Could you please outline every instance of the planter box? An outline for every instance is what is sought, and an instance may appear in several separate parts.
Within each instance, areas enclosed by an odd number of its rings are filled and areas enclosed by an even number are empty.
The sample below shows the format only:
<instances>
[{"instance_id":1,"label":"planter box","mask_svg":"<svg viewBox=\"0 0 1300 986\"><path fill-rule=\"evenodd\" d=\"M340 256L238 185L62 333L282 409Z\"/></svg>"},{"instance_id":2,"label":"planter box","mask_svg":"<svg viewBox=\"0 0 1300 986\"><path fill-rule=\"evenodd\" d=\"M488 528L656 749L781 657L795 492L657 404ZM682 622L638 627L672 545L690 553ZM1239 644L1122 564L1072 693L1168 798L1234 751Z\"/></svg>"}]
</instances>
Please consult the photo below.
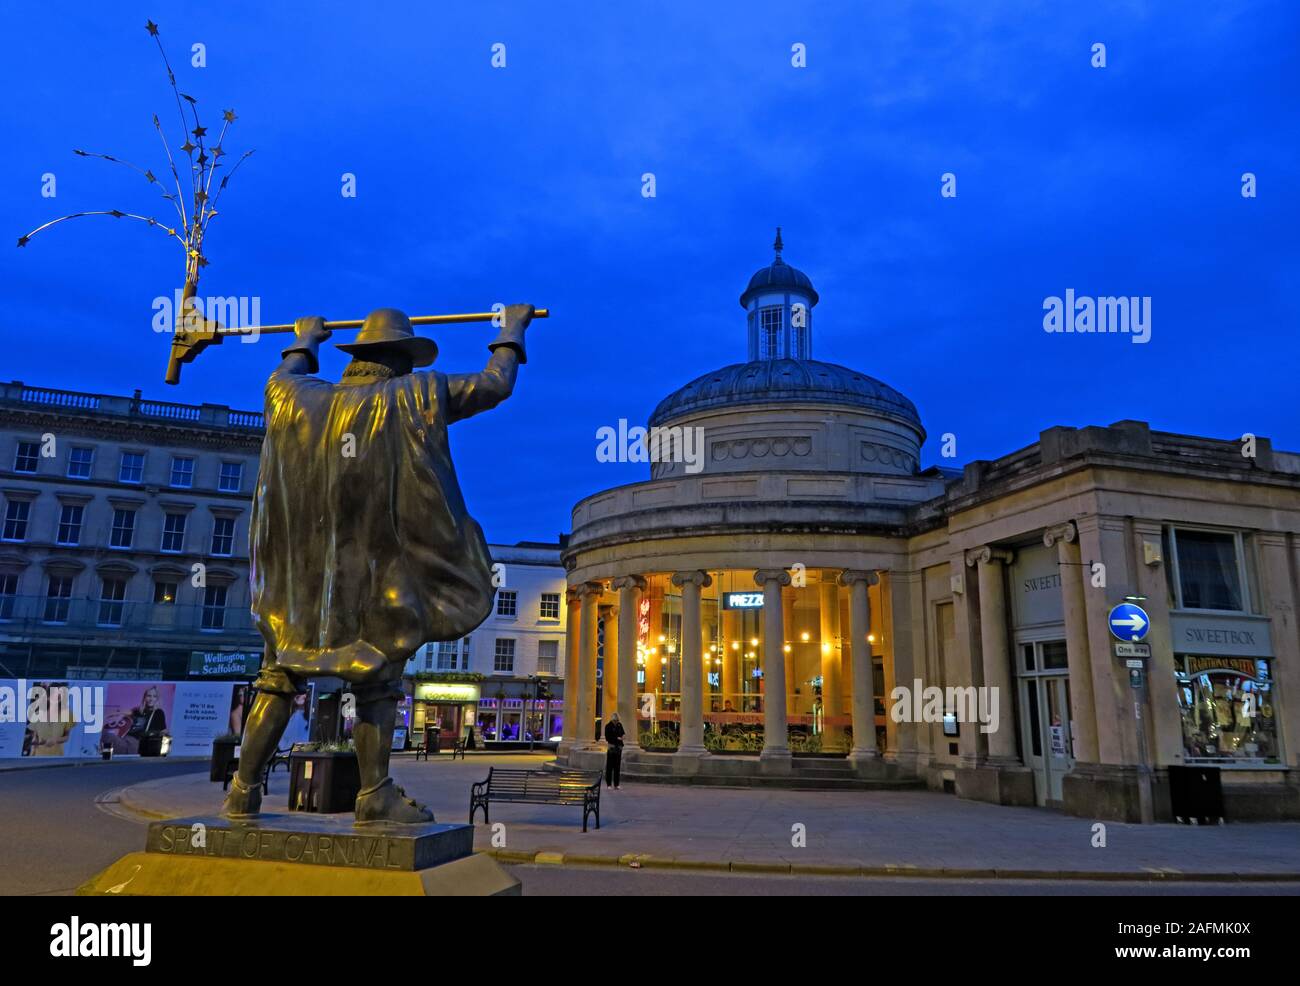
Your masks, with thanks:
<instances>
[{"instance_id":1,"label":"planter box","mask_svg":"<svg viewBox=\"0 0 1300 986\"><path fill-rule=\"evenodd\" d=\"M290 782L288 801L288 810L321 813L337 813L353 811L360 788L359 768L355 752L294 751L289 756Z\"/></svg>"}]
</instances>

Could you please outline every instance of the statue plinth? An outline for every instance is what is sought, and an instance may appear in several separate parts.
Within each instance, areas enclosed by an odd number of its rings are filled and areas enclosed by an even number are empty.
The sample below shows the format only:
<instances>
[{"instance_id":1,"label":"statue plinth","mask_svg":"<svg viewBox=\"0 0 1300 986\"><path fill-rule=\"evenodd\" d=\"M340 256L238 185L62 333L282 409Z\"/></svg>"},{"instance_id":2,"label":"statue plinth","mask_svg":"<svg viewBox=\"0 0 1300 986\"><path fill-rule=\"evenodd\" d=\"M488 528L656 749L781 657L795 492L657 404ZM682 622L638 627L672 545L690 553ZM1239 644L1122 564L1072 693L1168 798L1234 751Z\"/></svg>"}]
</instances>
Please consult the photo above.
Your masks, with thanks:
<instances>
[{"instance_id":1,"label":"statue plinth","mask_svg":"<svg viewBox=\"0 0 1300 986\"><path fill-rule=\"evenodd\" d=\"M458 824L353 823L352 816L307 816L296 814L264 814L249 819L197 816L151 822L144 851L127 855L77 889L77 895L298 896L370 895L465 896L521 894L520 884L487 855L473 853L473 826Z\"/></svg>"}]
</instances>

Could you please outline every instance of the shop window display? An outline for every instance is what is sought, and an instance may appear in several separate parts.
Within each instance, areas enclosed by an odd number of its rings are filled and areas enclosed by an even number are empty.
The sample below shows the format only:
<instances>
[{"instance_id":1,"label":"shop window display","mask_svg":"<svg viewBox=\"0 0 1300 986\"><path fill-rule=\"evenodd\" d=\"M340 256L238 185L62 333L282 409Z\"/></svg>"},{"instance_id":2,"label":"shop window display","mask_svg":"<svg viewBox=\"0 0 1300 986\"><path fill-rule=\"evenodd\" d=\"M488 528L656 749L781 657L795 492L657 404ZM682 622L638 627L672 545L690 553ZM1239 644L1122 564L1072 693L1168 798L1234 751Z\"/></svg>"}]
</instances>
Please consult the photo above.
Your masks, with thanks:
<instances>
[{"instance_id":1,"label":"shop window display","mask_svg":"<svg viewBox=\"0 0 1300 986\"><path fill-rule=\"evenodd\" d=\"M1185 755L1189 762L1212 763L1276 763L1279 759L1276 715L1269 662L1247 658L1227 658L1182 656L1178 661L1177 682Z\"/></svg>"}]
</instances>

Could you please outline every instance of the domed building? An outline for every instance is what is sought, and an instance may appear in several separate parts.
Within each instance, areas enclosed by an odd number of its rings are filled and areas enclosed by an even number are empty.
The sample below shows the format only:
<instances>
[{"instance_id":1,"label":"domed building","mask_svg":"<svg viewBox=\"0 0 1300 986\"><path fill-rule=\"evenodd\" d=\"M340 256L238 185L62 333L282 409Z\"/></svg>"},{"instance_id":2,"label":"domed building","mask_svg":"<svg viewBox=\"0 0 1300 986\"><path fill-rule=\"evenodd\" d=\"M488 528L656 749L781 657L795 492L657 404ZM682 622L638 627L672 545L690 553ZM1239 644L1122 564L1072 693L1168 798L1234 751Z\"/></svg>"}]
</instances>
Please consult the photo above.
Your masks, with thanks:
<instances>
[{"instance_id":1,"label":"domed building","mask_svg":"<svg viewBox=\"0 0 1300 986\"><path fill-rule=\"evenodd\" d=\"M1238 815L1300 815L1300 788L1286 771L1299 765L1300 721L1280 695L1300 695L1300 644L1291 619L1300 602L1290 568L1299 561L1300 459L1256 439L1256 457L1244 460L1238 443L1153 432L1143 422L1048 430L1030 447L956 471L920 466L926 433L913 401L866 372L812 358L817 292L808 276L785 261L778 229L773 262L754 273L742 294L749 359L698 376L661 400L649 417L650 478L590 495L576 504L562 552L570 590L563 763L593 768L604 762L599 727L615 709L629 732L624 771L632 778L828 787L921 785L998 803L1055 805L1096 818L1168 817L1172 766L1221 765ZM1116 658L1109 620L1114 605L1139 598L1151 626L1132 669ZM1141 736L1132 710L1135 691L1149 704ZM1242 698L1268 716L1241 720Z\"/></svg>"}]
</instances>

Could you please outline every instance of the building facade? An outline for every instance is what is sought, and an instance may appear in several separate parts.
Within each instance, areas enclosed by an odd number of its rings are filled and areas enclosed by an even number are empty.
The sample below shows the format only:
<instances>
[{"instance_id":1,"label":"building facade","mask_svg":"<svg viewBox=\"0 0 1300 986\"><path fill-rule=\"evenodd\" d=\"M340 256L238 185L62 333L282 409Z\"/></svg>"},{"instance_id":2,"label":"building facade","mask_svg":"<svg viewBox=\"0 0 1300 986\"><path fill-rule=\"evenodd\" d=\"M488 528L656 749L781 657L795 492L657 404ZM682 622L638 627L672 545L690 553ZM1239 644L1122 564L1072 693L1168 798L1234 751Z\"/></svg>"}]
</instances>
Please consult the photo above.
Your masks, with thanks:
<instances>
[{"instance_id":1,"label":"building facade","mask_svg":"<svg viewBox=\"0 0 1300 986\"><path fill-rule=\"evenodd\" d=\"M563 686L567 613L565 573L559 559L560 545L523 542L513 545L490 545L497 591L492 614L473 633L459 640L426 644L406 667L413 699L412 734L419 738L430 723L437 722L445 742L463 736L473 724L477 742L489 744L557 741L563 729Z\"/></svg>"},{"instance_id":2,"label":"building facade","mask_svg":"<svg viewBox=\"0 0 1300 986\"><path fill-rule=\"evenodd\" d=\"M249 614L248 521L263 428L262 414L210 404L190 405L125 397L38 388L16 382L0 385L0 594L0 676L34 678L125 678L178 680L194 675L229 676L259 664L263 645Z\"/></svg>"},{"instance_id":3,"label":"building facade","mask_svg":"<svg viewBox=\"0 0 1300 986\"><path fill-rule=\"evenodd\" d=\"M640 728L627 770L686 775L791 775L807 764L799 754L839 755L858 779L914 779L964 797L1015 805L1054 805L1087 817L1133 820L1170 818L1170 770L1195 764L1220 768L1230 818L1300 817L1300 591L1300 456L1273 450L1267 438L1227 441L1157 432L1142 422L1047 430L1029 447L955 471L918 466L925 433L913 402L880 381L846 367L812 360L812 310L819 299L808 277L783 262L779 237L775 261L755 274L740 299L747 316L749 359L700 376L661 401L648 422L659 454L648 480L595 493L576 504L563 557L568 579L572 683L561 757L572 764L599 763L600 701ZM1145 647L1118 647L1111 610L1125 602L1141 606ZM693 440L704 452L704 469L694 471L676 451ZM598 686L600 654L617 655Z\"/></svg>"}]
</instances>

